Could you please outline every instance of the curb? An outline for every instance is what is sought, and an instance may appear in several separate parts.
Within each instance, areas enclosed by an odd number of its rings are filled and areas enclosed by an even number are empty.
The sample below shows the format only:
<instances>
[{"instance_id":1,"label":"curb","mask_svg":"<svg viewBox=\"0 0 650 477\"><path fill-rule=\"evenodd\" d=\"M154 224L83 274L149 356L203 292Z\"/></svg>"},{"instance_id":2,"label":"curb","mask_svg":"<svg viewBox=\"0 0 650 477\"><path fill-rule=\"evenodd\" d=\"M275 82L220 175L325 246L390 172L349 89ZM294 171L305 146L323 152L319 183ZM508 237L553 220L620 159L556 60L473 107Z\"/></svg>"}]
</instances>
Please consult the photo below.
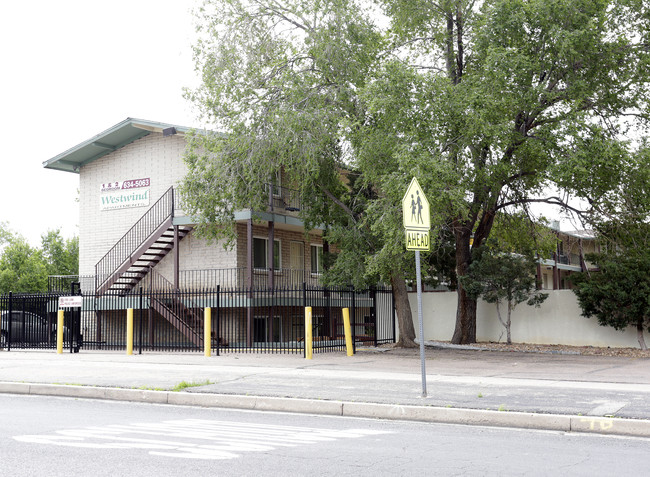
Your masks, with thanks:
<instances>
[{"instance_id":1,"label":"curb","mask_svg":"<svg viewBox=\"0 0 650 477\"><path fill-rule=\"evenodd\" d=\"M318 414L322 415L441 423L558 431L641 437L650 437L650 420L641 420L585 416L546 414L421 406L368 403L254 396L162 391L87 386L0 382L0 393L5 394L53 396L190 406L228 408L233 409Z\"/></svg>"}]
</instances>

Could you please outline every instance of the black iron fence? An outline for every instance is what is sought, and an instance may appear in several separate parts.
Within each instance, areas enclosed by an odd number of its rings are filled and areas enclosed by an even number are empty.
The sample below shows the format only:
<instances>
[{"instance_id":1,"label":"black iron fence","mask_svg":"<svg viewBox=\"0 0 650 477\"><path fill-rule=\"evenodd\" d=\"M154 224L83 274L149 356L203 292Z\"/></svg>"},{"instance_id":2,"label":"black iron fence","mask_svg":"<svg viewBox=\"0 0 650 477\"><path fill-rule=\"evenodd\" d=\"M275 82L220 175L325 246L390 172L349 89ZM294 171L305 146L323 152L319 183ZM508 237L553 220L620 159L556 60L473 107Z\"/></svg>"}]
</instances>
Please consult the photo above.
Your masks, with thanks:
<instances>
[{"instance_id":1,"label":"black iron fence","mask_svg":"<svg viewBox=\"0 0 650 477\"><path fill-rule=\"evenodd\" d=\"M206 309L210 309L212 326L211 347L214 353L235 352L305 353L305 307L312 307L313 352L345 350L343 308L349 308L354 345L377 345L395 342L395 315L391 288L381 287L358 291L351 287L331 288L312 286L304 282L302 286L267 288L220 287L178 291L160 277L160 283L150 289L144 285L125 295L109 294L101 296L81 291L81 307L65 309L64 340L66 349L72 350L81 344L81 350L125 350L127 345L127 309L133 309L133 339L135 352L156 351L204 351L204 320ZM59 277L48 293L35 295L9 295L0 297L0 311L2 315L2 348L56 348L56 322L59 295L70 295L67 278Z\"/></svg>"}]
</instances>

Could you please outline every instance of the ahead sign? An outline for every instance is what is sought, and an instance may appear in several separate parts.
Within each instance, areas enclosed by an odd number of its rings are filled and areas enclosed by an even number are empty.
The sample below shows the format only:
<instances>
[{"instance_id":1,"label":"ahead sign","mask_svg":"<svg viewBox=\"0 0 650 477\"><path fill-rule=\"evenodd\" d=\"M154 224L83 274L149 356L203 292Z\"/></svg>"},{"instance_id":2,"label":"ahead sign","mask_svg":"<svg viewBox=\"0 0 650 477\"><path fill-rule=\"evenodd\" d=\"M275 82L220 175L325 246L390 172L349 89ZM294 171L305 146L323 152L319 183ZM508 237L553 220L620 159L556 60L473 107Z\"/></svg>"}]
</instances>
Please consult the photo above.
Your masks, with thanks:
<instances>
[{"instance_id":1,"label":"ahead sign","mask_svg":"<svg viewBox=\"0 0 650 477\"><path fill-rule=\"evenodd\" d=\"M419 326L421 367L422 375L422 397L427 397L426 386L425 356L424 349L424 335L422 313L422 292L420 258L420 250L430 250L429 232L430 228L430 216L429 203L416 178L414 176L402 200L403 215L403 219L406 235L406 249L415 251L417 293L418 314Z\"/></svg>"},{"instance_id":2,"label":"ahead sign","mask_svg":"<svg viewBox=\"0 0 650 477\"><path fill-rule=\"evenodd\" d=\"M406 250L429 250L430 210L429 203L416 178L414 176L402 200L403 216L403 221L406 232Z\"/></svg>"}]
</instances>

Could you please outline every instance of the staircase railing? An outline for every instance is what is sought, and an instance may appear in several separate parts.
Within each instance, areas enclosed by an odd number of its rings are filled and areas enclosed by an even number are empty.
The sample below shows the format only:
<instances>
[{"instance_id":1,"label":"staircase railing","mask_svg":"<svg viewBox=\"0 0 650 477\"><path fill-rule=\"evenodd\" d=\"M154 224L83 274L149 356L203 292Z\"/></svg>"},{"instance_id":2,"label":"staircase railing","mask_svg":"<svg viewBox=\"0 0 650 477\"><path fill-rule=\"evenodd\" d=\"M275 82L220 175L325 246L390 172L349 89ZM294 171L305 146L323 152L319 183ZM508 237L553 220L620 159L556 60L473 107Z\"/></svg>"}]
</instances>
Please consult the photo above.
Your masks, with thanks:
<instances>
[{"instance_id":1,"label":"staircase railing","mask_svg":"<svg viewBox=\"0 0 650 477\"><path fill-rule=\"evenodd\" d=\"M202 310L202 307L196 304L191 298L190 294L185 293L181 294L174 286L173 284L153 268L150 268L148 276L145 285L151 300L151 305L155 309L173 326L178 330L187 338L197 346L201 346L203 342L203 316L201 312L196 310Z\"/></svg>"},{"instance_id":2,"label":"staircase railing","mask_svg":"<svg viewBox=\"0 0 650 477\"><path fill-rule=\"evenodd\" d=\"M171 186L160 198L124 235L106 254L95 266L96 290L98 290L102 284L112 276L115 272L164 222L173 217L174 213L174 190Z\"/></svg>"}]
</instances>

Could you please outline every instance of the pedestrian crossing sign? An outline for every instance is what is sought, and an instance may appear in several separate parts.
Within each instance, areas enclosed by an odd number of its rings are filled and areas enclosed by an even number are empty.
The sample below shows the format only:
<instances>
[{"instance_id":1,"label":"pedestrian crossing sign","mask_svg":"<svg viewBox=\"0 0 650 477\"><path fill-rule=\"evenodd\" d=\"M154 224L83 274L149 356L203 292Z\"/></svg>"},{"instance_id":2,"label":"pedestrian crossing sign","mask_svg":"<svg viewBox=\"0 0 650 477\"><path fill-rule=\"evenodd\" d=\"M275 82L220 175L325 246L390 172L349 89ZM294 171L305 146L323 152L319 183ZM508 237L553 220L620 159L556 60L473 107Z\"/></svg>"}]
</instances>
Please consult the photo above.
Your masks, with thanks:
<instances>
[{"instance_id":1,"label":"pedestrian crossing sign","mask_svg":"<svg viewBox=\"0 0 650 477\"><path fill-rule=\"evenodd\" d=\"M403 218L403 223L406 230L406 246L407 250L429 250L430 209L429 203L416 178L414 176L402 200Z\"/></svg>"}]
</instances>

